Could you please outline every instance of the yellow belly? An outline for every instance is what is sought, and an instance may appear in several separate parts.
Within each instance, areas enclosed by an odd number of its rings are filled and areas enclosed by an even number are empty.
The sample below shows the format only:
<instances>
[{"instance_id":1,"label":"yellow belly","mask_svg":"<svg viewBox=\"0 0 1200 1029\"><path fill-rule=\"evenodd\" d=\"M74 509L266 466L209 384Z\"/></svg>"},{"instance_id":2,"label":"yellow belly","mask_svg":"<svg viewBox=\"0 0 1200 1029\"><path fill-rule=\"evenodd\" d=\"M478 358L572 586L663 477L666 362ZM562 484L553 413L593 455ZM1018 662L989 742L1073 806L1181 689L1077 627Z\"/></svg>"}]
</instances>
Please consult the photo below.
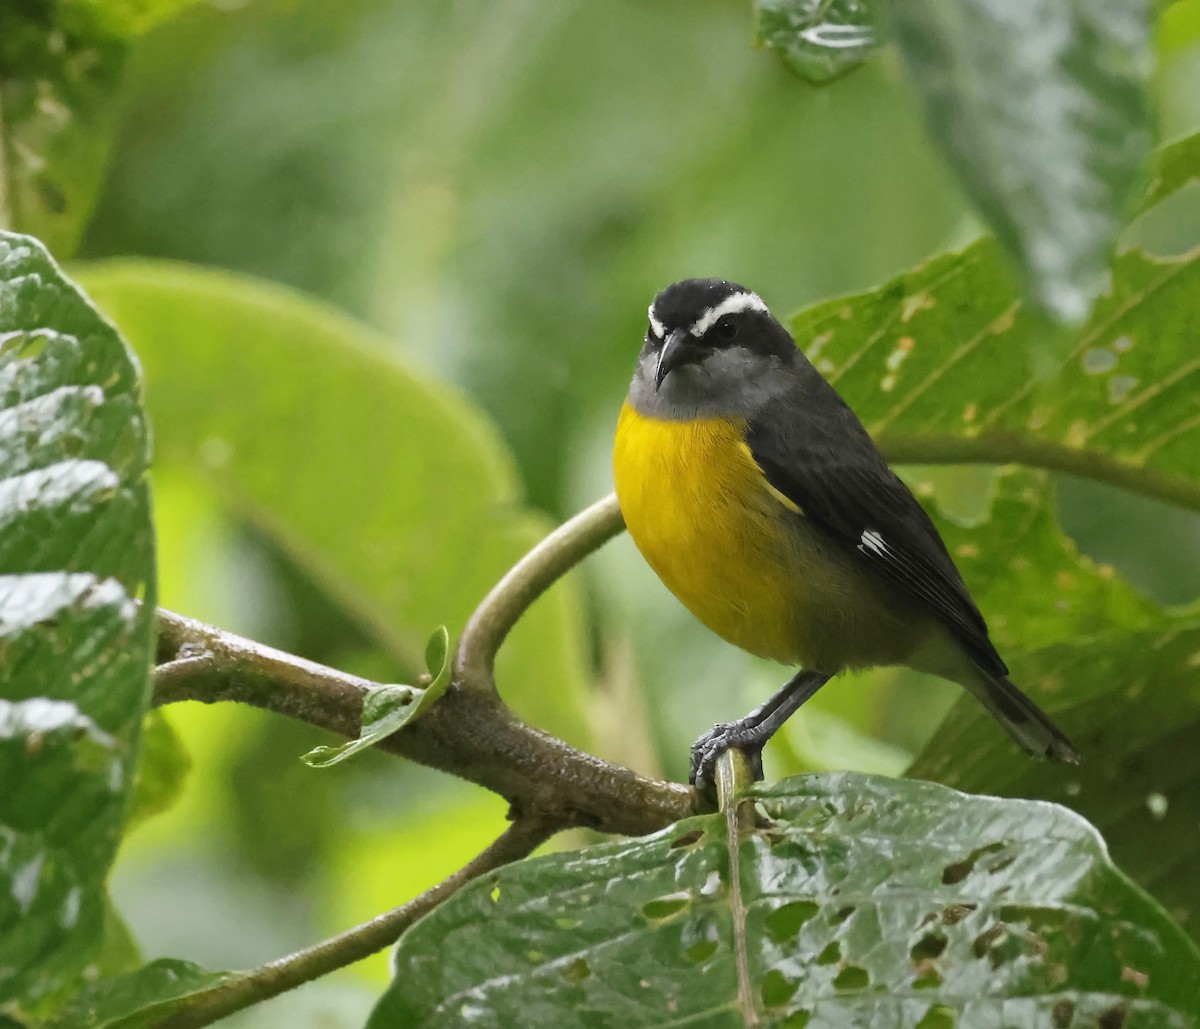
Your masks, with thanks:
<instances>
[{"instance_id":1,"label":"yellow belly","mask_svg":"<svg viewBox=\"0 0 1200 1029\"><path fill-rule=\"evenodd\" d=\"M629 532L644 557L665 584L697 618L724 639L754 654L787 662L803 661L809 656L797 635L796 541L780 529L781 519L796 517L787 510L788 502L768 485L743 439L744 425L736 420L715 419L680 422L644 418L626 404L621 413L615 439L614 474L617 494Z\"/></svg>"}]
</instances>

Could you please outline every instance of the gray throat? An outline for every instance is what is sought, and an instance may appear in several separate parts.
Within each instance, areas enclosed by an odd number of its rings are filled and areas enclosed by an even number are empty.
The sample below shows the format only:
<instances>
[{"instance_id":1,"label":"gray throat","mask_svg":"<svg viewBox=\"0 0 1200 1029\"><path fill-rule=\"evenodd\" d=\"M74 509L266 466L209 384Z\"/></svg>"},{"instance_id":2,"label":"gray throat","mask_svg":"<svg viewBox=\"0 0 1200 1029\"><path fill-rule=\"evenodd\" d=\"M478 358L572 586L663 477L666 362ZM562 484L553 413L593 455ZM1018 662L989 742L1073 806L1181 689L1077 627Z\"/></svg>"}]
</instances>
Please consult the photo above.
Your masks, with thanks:
<instances>
[{"instance_id":1,"label":"gray throat","mask_svg":"<svg viewBox=\"0 0 1200 1029\"><path fill-rule=\"evenodd\" d=\"M699 364L684 365L671 372L656 393L654 382L655 354L643 350L630 385L628 400L632 408L645 417L671 421L688 421L707 418L755 417L768 403L793 390L797 384L795 369L779 357L753 354L739 348L713 353Z\"/></svg>"}]
</instances>

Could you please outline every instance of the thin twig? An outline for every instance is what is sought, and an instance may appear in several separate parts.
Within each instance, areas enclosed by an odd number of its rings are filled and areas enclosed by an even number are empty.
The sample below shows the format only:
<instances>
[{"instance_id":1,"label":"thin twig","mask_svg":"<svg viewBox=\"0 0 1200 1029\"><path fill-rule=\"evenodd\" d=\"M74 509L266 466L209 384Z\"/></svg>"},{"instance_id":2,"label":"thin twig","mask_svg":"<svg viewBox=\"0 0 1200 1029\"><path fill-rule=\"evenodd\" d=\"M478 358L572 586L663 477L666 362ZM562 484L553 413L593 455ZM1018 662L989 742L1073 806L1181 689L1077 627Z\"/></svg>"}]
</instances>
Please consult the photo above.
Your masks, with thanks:
<instances>
[{"instance_id":1,"label":"thin twig","mask_svg":"<svg viewBox=\"0 0 1200 1029\"><path fill-rule=\"evenodd\" d=\"M178 1001L163 1020L151 1023L159 1029L196 1029L364 958L393 943L407 927L472 880L503 865L524 858L551 835L554 830L532 819L515 822L499 838L462 868L406 904L318 944L253 970L227 979Z\"/></svg>"},{"instance_id":2,"label":"thin twig","mask_svg":"<svg viewBox=\"0 0 1200 1029\"><path fill-rule=\"evenodd\" d=\"M583 558L619 533L625 526L615 494L610 494L573 517L549 534L510 570L477 607L462 634L455 657L454 676L466 689L495 690L493 673L496 654L509 632L537 597Z\"/></svg>"}]
</instances>

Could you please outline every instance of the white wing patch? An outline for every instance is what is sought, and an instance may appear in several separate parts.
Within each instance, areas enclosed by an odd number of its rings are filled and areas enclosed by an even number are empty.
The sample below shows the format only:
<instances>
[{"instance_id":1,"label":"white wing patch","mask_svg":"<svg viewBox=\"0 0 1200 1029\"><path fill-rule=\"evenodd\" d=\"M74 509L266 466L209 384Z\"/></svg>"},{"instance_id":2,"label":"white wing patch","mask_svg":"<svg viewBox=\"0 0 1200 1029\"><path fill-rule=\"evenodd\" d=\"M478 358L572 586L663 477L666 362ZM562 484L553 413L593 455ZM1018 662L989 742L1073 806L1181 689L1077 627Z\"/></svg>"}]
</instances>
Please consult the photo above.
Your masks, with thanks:
<instances>
[{"instance_id":1,"label":"white wing patch","mask_svg":"<svg viewBox=\"0 0 1200 1029\"><path fill-rule=\"evenodd\" d=\"M653 304L651 304L648 310L648 314L650 326L655 337L660 340L665 340L666 336L666 329L664 324L656 317Z\"/></svg>"},{"instance_id":2,"label":"white wing patch","mask_svg":"<svg viewBox=\"0 0 1200 1029\"><path fill-rule=\"evenodd\" d=\"M742 292L730 296L707 310L689 329L689 335L699 338L720 319L726 315L738 313L750 310L768 313L768 307L756 293Z\"/></svg>"},{"instance_id":3,"label":"white wing patch","mask_svg":"<svg viewBox=\"0 0 1200 1029\"><path fill-rule=\"evenodd\" d=\"M889 551L889 548L881 535L877 532L873 530L865 530L861 536L861 542L858 548L860 551L869 552L881 557L886 555Z\"/></svg>"}]
</instances>

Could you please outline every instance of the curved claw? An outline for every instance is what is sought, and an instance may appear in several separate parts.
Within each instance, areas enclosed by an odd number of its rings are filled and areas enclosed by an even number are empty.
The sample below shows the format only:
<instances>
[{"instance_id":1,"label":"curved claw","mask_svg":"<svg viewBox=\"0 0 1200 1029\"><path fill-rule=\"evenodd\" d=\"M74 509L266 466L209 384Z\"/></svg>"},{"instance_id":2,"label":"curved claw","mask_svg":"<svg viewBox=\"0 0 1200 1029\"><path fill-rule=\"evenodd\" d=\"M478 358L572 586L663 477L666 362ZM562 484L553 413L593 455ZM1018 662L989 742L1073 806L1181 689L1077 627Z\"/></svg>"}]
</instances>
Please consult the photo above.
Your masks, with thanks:
<instances>
[{"instance_id":1,"label":"curved claw","mask_svg":"<svg viewBox=\"0 0 1200 1029\"><path fill-rule=\"evenodd\" d=\"M698 738L692 747L689 783L711 800L715 800L716 789L715 778L716 763L722 753L732 747L741 748L748 758L755 782L763 779L762 751L765 741L755 729L740 722L729 723L719 723Z\"/></svg>"}]
</instances>

